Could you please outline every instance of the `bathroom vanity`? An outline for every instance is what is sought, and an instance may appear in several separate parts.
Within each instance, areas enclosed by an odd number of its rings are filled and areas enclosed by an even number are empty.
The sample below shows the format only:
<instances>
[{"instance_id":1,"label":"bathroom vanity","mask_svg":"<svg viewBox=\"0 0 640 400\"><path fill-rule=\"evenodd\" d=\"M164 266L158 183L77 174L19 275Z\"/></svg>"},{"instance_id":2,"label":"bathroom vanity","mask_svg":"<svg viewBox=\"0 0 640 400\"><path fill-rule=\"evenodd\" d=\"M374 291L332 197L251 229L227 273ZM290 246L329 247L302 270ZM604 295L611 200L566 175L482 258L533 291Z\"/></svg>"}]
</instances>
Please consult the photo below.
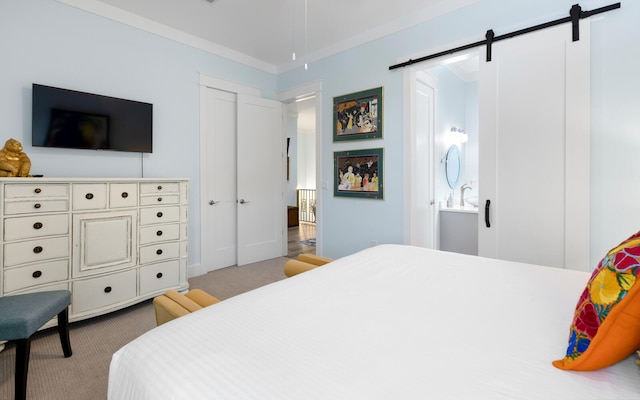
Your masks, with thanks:
<instances>
[{"instance_id":1,"label":"bathroom vanity","mask_svg":"<svg viewBox=\"0 0 640 400\"><path fill-rule=\"evenodd\" d=\"M473 255L478 255L478 208L472 207L450 207L442 207L439 214L440 218L440 250L455 252Z\"/></svg>"}]
</instances>

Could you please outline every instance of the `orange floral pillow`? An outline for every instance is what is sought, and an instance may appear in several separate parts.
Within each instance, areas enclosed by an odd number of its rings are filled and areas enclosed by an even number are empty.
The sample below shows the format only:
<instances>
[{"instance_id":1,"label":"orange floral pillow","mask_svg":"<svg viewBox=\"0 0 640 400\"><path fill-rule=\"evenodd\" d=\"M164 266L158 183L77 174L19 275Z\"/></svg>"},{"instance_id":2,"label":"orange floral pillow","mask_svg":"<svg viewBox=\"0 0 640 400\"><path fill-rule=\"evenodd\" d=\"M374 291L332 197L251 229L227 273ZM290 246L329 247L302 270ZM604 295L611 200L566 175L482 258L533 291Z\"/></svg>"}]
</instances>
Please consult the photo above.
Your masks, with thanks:
<instances>
[{"instance_id":1,"label":"orange floral pillow","mask_svg":"<svg viewBox=\"0 0 640 400\"><path fill-rule=\"evenodd\" d=\"M610 251L600 262L590 279L579 300L570 329L569 342L565 358L552 362L558 368L568 370L594 370L607 367L620 361L630 355L640 347L640 293L640 284L636 284L640 274L640 231Z\"/></svg>"}]
</instances>

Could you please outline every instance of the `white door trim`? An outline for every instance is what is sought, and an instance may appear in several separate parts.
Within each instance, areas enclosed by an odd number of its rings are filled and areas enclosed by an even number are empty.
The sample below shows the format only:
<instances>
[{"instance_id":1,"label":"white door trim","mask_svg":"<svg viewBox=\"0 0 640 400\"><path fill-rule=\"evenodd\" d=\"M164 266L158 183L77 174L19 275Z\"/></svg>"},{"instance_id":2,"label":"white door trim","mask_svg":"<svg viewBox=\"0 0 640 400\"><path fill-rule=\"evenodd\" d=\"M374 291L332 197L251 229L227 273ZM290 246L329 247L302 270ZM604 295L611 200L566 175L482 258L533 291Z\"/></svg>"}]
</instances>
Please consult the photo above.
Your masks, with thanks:
<instances>
[{"instance_id":1,"label":"white door trim","mask_svg":"<svg viewBox=\"0 0 640 400\"><path fill-rule=\"evenodd\" d=\"M261 90L257 88L231 81L208 75L200 73L199 78L199 84L201 88L208 87L225 91L238 94L245 94L254 96L259 97L261 96Z\"/></svg>"},{"instance_id":2,"label":"white door trim","mask_svg":"<svg viewBox=\"0 0 640 400\"><path fill-rule=\"evenodd\" d=\"M406 68L404 72L404 120L408 122L408 127L405 131L404 140L404 152L408 162L404 163L404 185L405 189L404 198L405 203L404 212L404 244L423 246L429 248L438 248L438 222L437 207L435 203L435 182L434 151L435 140L433 131L434 125L435 113L432 112L429 130L423 138L428 141L426 154L419 153L417 143L419 134L417 120L417 84L418 80L435 90L435 83L430 81L430 77L420 72L428 66L423 66ZM418 210L425 204L418 204L418 187L427 192L427 212ZM426 165L427 171L418 171L418 164ZM419 162L419 157L428 157L426 163ZM418 176L426 178L426 182L418 183ZM428 232L426 236L418 232ZM431 100L435 101L435 97Z\"/></svg>"}]
</instances>

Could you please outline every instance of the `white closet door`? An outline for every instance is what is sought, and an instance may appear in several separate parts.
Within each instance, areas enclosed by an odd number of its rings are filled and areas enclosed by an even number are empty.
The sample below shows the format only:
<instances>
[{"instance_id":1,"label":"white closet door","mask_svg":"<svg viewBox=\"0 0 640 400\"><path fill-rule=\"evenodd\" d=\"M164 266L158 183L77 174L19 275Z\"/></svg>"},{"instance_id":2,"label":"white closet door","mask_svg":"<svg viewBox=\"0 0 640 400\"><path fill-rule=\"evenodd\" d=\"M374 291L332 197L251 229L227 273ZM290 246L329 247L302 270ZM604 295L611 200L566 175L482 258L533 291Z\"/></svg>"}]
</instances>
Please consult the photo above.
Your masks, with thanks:
<instances>
[{"instance_id":1,"label":"white closet door","mask_svg":"<svg viewBox=\"0 0 640 400\"><path fill-rule=\"evenodd\" d=\"M205 92L204 122L206 133L203 143L206 155L202 161L206 165L203 179L206 183L202 185L202 190L206 192L206 206L202 217L203 229L203 261L209 271L229 266L235 265L237 261L236 231L236 209L236 94L214 89L207 88Z\"/></svg>"},{"instance_id":2,"label":"white closet door","mask_svg":"<svg viewBox=\"0 0 640 400\"><path fill-rule=\"evenodd\" d=\"M589 105L590 47L589 20L582 20L580 26L580 40L572 43L571 24L566 24L498 42L493 45L492 62L485 62L486 56L481 53L480 79L480 176L479 255L488 257L582 270L589 270L589 154L590 148ZM486 202L490 200L489 215L485 215Z\"/></svg>"},{"instance_id":3,"label":"white closet door","mask_svg":"<svg viewBox=\"0 0 640 400\"><path fill-rule=\"evenodd\" d=\"M283 256L283 243L285 214L284 199L284 153L283 116L281 102L238 94L238 118L237 122L238 142L237 167L238 173L237 191L238 205L238 266L267 259Z\"/></svg>"}]
</instances>

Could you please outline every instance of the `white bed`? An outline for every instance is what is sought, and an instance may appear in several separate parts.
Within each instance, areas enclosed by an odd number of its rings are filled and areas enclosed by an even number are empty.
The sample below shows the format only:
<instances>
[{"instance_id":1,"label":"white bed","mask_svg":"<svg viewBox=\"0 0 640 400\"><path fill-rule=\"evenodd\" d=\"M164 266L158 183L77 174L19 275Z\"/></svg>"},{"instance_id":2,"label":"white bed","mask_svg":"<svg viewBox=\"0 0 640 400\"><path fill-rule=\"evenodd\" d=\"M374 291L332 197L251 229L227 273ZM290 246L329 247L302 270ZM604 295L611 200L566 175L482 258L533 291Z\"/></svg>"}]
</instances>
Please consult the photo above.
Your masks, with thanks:
<instances>
[{"instance_id":1,"label":"white bed","mask_svg":"<svg viewBox=\"0 0 640 400\"><path fill-rule=\"evenodd\" d=\"M397 245L381 245L349 256L322 267L227 300L149 331L114 354L110 368L108 399L114 400L133 399L268 399L280 400L339 399L493 399L568 399L627 400L640 398L640 377L635 355L607 369L590 372L572 372L556 369L550 363L565 356L568 331L577 300L591 274Z\"/></svg>"}]
</instances>

